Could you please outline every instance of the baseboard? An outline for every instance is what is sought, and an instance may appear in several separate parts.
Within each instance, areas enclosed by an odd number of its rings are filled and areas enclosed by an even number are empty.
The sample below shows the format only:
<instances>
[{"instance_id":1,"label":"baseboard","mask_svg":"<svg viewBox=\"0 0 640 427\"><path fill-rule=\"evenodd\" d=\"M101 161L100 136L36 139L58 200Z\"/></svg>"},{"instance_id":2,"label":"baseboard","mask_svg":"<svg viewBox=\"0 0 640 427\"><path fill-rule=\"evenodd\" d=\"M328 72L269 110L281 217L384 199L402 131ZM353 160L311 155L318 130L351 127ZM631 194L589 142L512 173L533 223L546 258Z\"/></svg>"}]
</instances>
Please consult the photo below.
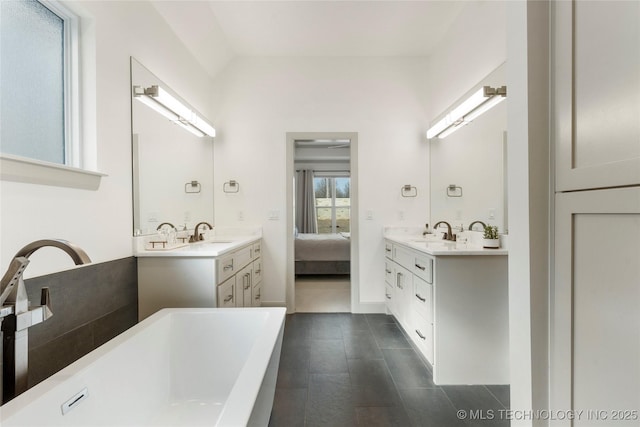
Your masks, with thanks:
<instances>
[{"instance_id":1,"label":"baseboard","mask_svg":"<svg viewBox=\"0 0 640 427\"><path fill-rule=\"evenodd\" d=\"M361 302L352 306L352 313L382 313L386 314L386 302Z\"/></svg>"}]
</instances>

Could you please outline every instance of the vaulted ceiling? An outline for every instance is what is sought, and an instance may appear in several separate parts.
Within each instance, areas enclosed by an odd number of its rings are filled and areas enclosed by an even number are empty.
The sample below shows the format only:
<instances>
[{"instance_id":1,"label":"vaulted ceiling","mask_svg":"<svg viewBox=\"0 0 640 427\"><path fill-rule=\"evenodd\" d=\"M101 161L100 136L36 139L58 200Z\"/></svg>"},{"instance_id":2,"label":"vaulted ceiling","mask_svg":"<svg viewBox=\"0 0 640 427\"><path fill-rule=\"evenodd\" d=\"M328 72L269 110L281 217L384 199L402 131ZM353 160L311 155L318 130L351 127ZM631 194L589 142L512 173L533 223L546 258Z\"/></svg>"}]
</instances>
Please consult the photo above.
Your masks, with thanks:
<instances>
[{"instance_id":1,"label":"vaulted ceiling","mask_svg":"<svg viewBox=\"0 0 640 427\"><path fill-rule=\"evenodd\" d=\"M350 57L373 56L429 56L466 2L453 0L443 1L381 1L354 1L334 0L314 1L300 0L278 1L253 1L151 0L152 4L172 29L212 77L236 56L335 56Z\"/></svg>"}]
</instances>

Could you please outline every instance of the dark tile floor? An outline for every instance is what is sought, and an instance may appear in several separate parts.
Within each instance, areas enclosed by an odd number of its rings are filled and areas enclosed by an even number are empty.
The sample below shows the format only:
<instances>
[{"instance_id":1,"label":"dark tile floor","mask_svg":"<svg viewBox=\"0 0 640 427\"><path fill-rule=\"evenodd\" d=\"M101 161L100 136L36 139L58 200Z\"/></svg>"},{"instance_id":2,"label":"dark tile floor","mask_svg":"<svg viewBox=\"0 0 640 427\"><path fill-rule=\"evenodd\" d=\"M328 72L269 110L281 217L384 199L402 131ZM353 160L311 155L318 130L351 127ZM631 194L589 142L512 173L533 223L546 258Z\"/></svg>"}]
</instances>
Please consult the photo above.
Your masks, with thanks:
<instances>
[{"instance_id":1,"label":"dark tile floor","mask_svg":"<svg viewBox=\"0 0 640 427\"><path fill-rule=\"evenodd\" d=\"M313 313L287 315L274 403L270 423L270 427L317 426L432 426L436 427L475 426L484 427L509 426L509 421L502 416L509 405L509 386L500 385L452 386L438 386L433 383L431 369L416 352L406 336L393 317L380 314ZM457 415L459 411L464 411L465 420Z\"/></svg>"}]
</instances>

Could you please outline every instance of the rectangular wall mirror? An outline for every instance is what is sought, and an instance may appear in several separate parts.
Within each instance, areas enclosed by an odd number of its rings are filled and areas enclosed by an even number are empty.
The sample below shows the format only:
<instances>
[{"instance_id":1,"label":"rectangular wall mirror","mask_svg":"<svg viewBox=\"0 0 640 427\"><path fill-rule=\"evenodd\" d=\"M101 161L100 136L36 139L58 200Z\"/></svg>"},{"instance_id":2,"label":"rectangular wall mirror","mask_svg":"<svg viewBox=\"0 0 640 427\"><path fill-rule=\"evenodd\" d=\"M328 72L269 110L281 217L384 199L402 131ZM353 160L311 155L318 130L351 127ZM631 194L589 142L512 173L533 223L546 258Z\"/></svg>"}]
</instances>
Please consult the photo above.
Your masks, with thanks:
<instances>
[{"instance_id":1,"label":"rectangular wall mirror","mask_svg":"<svg viewBox=\"0 0 640 427\"><path fill-rule=\"evenodd\" d=\"M133 235L143 235L155 233L158 226L166 222L170 223L180 230L184 227L191 228L200 221L206 221L213 224L213 139L207 136L199 137L133 97L135 86L142 89L158 86L187 106L186 102L168 86L135 59L131 57L132 129L133 190Z\"/></svg>"},{"instance_id":2,"label":"rectangular wall mirror","mask_svg":"<svg viewBox=\"0 0 640 427\"><path fill-rule=\"evenodd\" d=\"M438 138L430 139L431 219L433 223L443 220L456 227L463 225L466 230L471 222L479 220L487 224L498 226L500 234L508 231L507 219L506 140L508 95L505 100L476 118L470 123L442 139ZM468 92L462 99L486 85L496 88L506 84L505 64L502 64ZM477 225L475 230L482 230Z\"/></svg>"}]
</instances>

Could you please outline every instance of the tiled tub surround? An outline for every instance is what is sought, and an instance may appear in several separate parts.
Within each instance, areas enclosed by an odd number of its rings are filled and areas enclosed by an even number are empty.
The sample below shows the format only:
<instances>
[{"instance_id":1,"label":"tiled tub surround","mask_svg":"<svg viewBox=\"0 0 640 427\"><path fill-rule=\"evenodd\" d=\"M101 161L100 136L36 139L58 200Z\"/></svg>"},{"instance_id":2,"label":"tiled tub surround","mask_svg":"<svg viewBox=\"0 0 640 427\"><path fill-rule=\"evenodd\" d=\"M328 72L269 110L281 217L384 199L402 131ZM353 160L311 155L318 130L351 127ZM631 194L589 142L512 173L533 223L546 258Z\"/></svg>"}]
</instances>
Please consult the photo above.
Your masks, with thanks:
<instances>
[{"instance_id":1,"label":"tiled tub surround","mask_svg":"<svg viewBox=\"0 0 640 427\"><path fill-rule=\"evenodd\" d=\"M270 423L270 427L321 426L378 426L391 427L428 426L439 427L476 426L485 427L508 426L509 385L438 386L434 384L430 368L398 325L394 317L381 314L314 314L295 314L287 316L274 405ZM467 419L460 419L456 411L465 411ZM471 410L476 418L482 415L484 419L468 420Z\"/></svg>"},{"instance_id":2,"label":"tiled tub surround","mask_svg":"<svg viewBox=\"0 0 640 427\"><path fill-rule=\"evenodd\" d=\"M93 425L116 426L194 426L213 425L226 426L267 426L274 397L286 308L253 308L249 309L166 309L155 314L3 406L0 421L3 426L86 426Z\"/></svg>"},{"instance_id":3,"label":"tiled tub surround","mask_svg":"<svg viewBox=\"0 0 640 427\"><path fill-rule=\"evenodd\" d=\"M25 280L29 300L33 303L40 303L40 289L45 286L50 288L53 317L29 329L29 388L35 385L137 323L137 264L134 256L102 263L92 263L70 270Z\"/></svg>"}]
</instances>

